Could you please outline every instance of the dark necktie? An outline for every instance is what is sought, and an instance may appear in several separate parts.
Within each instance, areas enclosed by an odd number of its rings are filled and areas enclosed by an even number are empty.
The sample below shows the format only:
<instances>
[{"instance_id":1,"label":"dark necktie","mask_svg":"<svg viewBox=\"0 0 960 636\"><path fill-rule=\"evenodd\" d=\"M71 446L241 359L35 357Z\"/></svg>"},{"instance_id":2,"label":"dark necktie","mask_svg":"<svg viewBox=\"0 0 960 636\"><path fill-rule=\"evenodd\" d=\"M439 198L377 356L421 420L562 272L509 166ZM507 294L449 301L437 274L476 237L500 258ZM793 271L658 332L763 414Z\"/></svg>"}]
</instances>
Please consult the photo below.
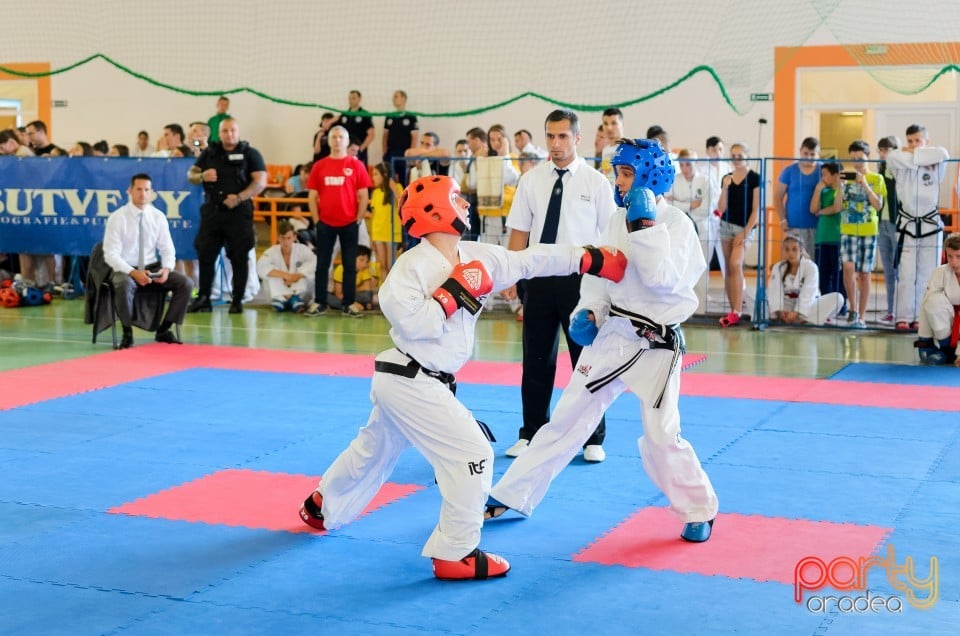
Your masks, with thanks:
<instances>
[{"instance_id":1,"label":"dark necktie","mask_svg":"<svg viewBox=\"0 0 960 636\"><path fill-rule=\"evenodd\" d=\"M552 244L556 242L558 230L563 191L563 177L568 170L556 168L558 177L553 187L547 209L547 214L540 239L540 243L547 243Z\"/></svg>"}]
</instances>

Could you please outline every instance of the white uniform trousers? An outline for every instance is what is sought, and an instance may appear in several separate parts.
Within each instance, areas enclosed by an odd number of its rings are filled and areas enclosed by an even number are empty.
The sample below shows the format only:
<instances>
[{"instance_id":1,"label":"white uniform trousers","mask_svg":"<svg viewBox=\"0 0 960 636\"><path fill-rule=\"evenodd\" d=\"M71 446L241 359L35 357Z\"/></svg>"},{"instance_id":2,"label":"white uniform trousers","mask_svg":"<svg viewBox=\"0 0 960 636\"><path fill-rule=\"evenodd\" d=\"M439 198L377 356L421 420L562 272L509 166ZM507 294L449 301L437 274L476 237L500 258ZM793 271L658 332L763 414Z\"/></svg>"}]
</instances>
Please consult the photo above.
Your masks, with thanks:
<instances>
[{"instance_id":1,"label":"white uniform trousers","mask_svg":"<svg viewBox=\"0 0 960 636\"><path fill-rule=\"evenodd\" d=\"M492 484L493 450L471 413L455 397L445 384L421 371L413 379L382 372L373 373L371 396L373 407L367 423L324 474L318 489L323 497L322 511L327 529L335 529L355 519L369 503L392 472L402 451L411 445L419 451L432 466L442 499L439 522L424 546L422 556L447 560L460 560L479 546L485 504ZM404 365L410 361L394 348L380 354L376 359Z\"/></svg>"},{"instance_id":2,"label":"white uniform trousers","mask_svg":"<svg viewBox=\"0 0 960 636\"><path fill-rule=\"evenodd\" d=\"M918 337L932 338L938 342L951 337L955 312L954 307L946 295L942 294L932 294L924 299L921 305L919 320Z\"/></svg>"},{"instance_id":3,"label":"white uniform trousers","mask_svg":"<svg viewBox=\"0 0 960 636\"><path fill-rule=\"evenodd\" d=\"M313 277L306 277L302 278L288 286L282 278L267 276L263 280L271 300L279 299L284 300L288 299L292 295L298 295L304 302L308 302L313 299L315 285Z\"/></svg>"},{"instance_id":4,"label":"white uniform trousers","mask_svg":"<svg viewBox=\"0 0 960 636\"><path fill-rule=\"evenodd\" d=\"M899 322L904 321L910 323L917 321L919 305L923 298L927 283L934 271L940 264L942 251L943 233L939 232L932 235L920 238L904 236L903 245L897 272L895 321Z\"/></svg>"},{"instance_id":5,"label":"white uniform trousers","mask_svg":"<svg viewBox=\"0 0 960 636\"><path fill-rule=\"evenodd\" d=\"M825 325L827 320L835 318L843 307L844 299L842 295L836 292L830 292L819 297L814 305L813 315L805 316L806 321L811 324L819 326Z\"/></svg>"},{"instance_id":6,"label":"white uniform trousers","mask_svg":"<svg viewBox=\"0 0 960 636\"><path fill-rule=\"evenodd\" d=\"M702 522L715 518L718 508L717 496L691 445L680 436L680 418L678 406L681 362L679 358L664 388L664 382L673 360L673 352L667 349L641 350L645 344L636 336L630 337L602 328L594 344L584 348L573 374L547 424L540 429L526 450L517 458L491 491L491 497L528 517L544 497L551 482L577 453L593 431L602 414L625 390L630 389L640 400L643 435L639 439L639 448L644 468L653 482L668 498L671 510L686 522ZM639 359L620 376L593 394L586 387L587 383L609 374L639 353ZM659 409L654 407L663 389L664 393Z\"/></svg>"}]
</instances>

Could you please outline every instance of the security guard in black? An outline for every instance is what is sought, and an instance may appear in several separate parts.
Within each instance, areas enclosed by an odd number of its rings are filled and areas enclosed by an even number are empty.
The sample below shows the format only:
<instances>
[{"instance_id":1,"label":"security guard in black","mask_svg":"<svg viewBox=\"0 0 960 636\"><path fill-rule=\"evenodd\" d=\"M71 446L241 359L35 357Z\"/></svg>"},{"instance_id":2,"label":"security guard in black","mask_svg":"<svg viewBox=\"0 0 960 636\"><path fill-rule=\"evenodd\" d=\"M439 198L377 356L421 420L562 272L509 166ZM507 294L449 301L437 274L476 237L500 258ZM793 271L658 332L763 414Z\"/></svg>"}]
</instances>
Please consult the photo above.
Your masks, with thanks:
<instances>
[{"instance_id":1,"label":"security guard in black","mask_svg":"<svg viewBox=\"0 0 960 636\"><path fill-rule=\"evenodd\" d=\"M220 142L211 142L198 158L188 176L192 183L202 183L205 197L201 210L200 224L194 243L197 252L199 268L198 298L190 305L189 312L211 310L210 296L216 260L221 248L225 248L233 269L231 314L242 311L242 299L249 272L248 253L255 246L256 240L253 222L253 207L252 198L262 192L266 183L266 166L260 153L246 142L240 141L236 119L224 119L220 126Z\"/></svg>"}]
</instances>

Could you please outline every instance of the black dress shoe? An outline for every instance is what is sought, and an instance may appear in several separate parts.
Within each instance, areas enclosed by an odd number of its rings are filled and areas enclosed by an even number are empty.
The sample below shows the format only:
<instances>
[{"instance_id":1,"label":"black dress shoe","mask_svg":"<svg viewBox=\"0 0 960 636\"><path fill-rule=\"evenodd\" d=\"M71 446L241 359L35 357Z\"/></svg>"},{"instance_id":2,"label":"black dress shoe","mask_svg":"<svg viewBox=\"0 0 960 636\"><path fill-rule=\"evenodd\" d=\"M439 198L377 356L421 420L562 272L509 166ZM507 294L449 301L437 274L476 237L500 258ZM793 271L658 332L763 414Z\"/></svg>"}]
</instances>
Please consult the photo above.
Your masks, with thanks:
<instances>
[{"instance_id":1,"label":"black dress shoe","mask_svg":"<svg viewBox=\"0 0 960 636\"><path fill-rule=\"evenodd\" d=\"M208 312L212 312L212 305L209 296L198 296L187 308L187 313Z\"/></svg>"},{"instance_id":2,"label":"black dress shoe","mask_svg":"<svg viewBox=\"0 0 960 636\"><path fill-rule=\"evenodd\" d=\"M159 331L155 333L155 341L170 344L183 344L170 329Z\"/></svg>"},{"instance_id":3,"label":"black dress shoe","mask_svg":"<svg viewBox=\"0 0 960 636\"><path fill-rule=\"evenodd\" d=\"M242 313L243 309L241 301L232 301L228 313L233 314L238 314Z\"/></svg>"},{"instance_id":4,"label":"black dress shoe","mask_svg":"<svg viewBox=\"0 0 960 636\"><path fill-rule=\"evenodd\" d=\"M132 334L123 334L118 349L127 349L132 347L134 343Z\"/></svg>"}]
</instances>

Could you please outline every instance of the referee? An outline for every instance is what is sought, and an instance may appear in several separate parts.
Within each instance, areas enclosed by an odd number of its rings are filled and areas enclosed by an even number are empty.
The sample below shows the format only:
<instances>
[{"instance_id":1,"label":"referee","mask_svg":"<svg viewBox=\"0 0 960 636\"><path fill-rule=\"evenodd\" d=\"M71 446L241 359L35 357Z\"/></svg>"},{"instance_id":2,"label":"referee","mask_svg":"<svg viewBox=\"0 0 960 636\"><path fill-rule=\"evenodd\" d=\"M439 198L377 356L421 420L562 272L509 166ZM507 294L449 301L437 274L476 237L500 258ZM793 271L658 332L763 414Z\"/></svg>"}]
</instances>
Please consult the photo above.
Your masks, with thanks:
<instances>
[{"instance_id":1,"label":"referee","mask_svg":"<svg viewBox=\"0 0 960 636\"><path fill-rule=\"evenodd\" d=\"M611 187L606 178L577 155L577 146L581 139L578 115L568 110L555 110L546 117L545 130L549 159L528 172L520 180L507 220L510 231L507 248L517 251L539 243L554 243L564 245L598 245L602 232L616 209ZM571 340L568 332L570 315L579 301L580 275L565 276L537 278L525 281L523 333L523 369L521 385L523 425L519 432L519 440L505 453L511 458L524 452L535 433L550 420L550 405L555 379L560 329L565 336L574 369L582 348ZM584 446L584 460L598 463L606 458L602 445L605 434L604 418ZM516 297L516 288L509 288L501 294L508 300Z\"/></svg>"}]
</instances>

